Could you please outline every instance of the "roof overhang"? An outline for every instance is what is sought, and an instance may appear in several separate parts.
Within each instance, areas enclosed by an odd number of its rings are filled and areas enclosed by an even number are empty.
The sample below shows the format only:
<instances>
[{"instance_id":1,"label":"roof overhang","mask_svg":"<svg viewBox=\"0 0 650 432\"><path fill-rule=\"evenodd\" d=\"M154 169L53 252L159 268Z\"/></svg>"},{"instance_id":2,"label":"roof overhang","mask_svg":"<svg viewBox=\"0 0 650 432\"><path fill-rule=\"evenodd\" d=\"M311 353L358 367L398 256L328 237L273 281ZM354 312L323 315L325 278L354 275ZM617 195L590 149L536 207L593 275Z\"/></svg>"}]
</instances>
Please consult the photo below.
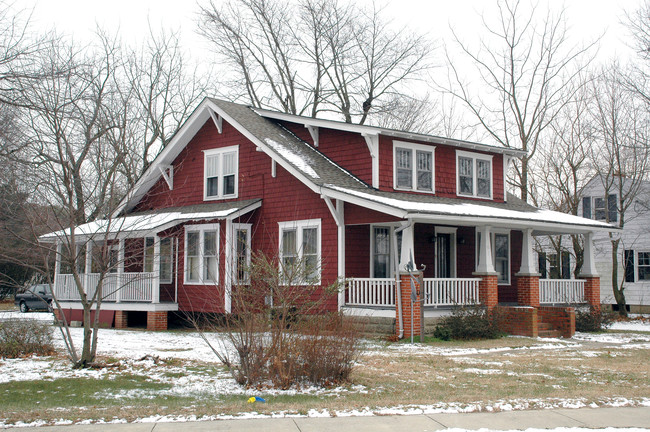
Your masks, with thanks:
<instances>
[{"instance_id":1,"label":"roof overhang","mask_svg":"<svg viewBox=\"0 0 650 432\"><path fill-rule=\"evenodd\" d=\"M135 238L151 236L185 222L202 220L235 219L262 206L262 199L225 203L211 207L222 207L209 210L209 209L200 208L193 212L190 206L189 211L179 208L169 209L162 209L155 211L131 214L125 216L94 221L72 228L61 230L40 236L39 241L47 243L53 243L65 239L76 238L79 242L97 238L106 239Z\"/></svg>"}]
</instances>

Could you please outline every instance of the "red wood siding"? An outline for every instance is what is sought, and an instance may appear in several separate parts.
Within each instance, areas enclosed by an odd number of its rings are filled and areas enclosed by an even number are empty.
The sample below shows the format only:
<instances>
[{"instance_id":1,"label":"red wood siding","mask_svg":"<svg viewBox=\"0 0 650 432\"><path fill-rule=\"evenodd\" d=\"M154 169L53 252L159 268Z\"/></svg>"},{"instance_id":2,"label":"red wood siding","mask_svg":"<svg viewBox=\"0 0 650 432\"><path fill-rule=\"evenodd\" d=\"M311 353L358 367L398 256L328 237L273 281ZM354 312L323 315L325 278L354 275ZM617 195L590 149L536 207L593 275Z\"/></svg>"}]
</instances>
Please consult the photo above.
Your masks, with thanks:
<instances>
[{"instance_id":1,"label":"red wood siding","mask_svg":"<svg viewBox=\"0 0 650 432\"><path fill-rule=\"evenodd\" d=\"M346 203L344 208L345 212L344 216L346 225L366 224L375 223L383 223L401 221L402 219L363 207L348 203Z\"/></svg>"},{"instance_id":2,"label":"red wood siding","mask_svg":"<svg viewBox=\"0 0 650 432\"><path fill-rule=\"evenodd\" d=\"M356 225L354 226L346 226L346 277L354 277L365 278L370 277L370 225Z\"/></svg>"},{"instance_id":3,"label":"red wood siding","mask_svg":"<svg viewBox=\"0 0 650 432\"><path fill-rule=\"evenodd\" d=\"M457 276L460 278L472 278L475 271L475 262L476 258L475 245L476 236L474 227L459 227L457 231Z\"/></svg>"}]
</instances>

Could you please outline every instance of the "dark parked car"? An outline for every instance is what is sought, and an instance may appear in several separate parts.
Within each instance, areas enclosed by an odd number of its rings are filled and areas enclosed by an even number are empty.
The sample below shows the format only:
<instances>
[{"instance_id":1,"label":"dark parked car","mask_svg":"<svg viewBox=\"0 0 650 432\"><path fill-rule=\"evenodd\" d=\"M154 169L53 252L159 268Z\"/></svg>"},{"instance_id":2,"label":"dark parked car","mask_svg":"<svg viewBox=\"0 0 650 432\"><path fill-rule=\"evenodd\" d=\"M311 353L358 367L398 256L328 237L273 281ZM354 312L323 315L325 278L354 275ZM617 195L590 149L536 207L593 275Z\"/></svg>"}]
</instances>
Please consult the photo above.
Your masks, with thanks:
<instances>
[{"instance_id":1,"label":"dark parked car","mask_svg":"<svg viewBox=\"0 0 650 432\"><path fill-rule=\"evenodd\" d=\"M45 284L37 284L39 285L34 285L28 288L23 292L15 296L15 304L19 307L20 311L24 313L30 310L34 310L39 309L44 310L48 310L52 299L51 291L49 285Z\"/></svg>"}]
</instances>

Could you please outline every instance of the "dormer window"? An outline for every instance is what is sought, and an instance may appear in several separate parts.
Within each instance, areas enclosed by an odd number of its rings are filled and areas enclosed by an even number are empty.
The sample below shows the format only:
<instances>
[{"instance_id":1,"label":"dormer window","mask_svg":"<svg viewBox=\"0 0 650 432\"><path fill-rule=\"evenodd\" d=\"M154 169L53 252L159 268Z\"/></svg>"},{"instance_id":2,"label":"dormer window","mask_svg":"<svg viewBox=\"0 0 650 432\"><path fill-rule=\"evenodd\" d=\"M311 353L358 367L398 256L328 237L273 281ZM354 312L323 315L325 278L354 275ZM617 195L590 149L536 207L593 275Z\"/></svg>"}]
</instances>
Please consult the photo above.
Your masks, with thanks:
<instances>
[{"instance_id":1,"label":"dormer window","mask_svg":"<svg viewBox=\"0 0 650 432\"><path fill-rule=\"evenodd\" d=\"M394 166L394 189L401 190L408 190L433 193L435 192L434 175L435 175L434 164L434 153L435 147L399 141L394 141L393 146L394 150L393 154Z\"/></svg>"},{"instance_id":2,"label":"dormer window","mask_svg":"<svg viewBox=\"0 0 650 432\"><path fill-rule=\"evenodd\" d=\"M492 198L492 156L461 151L457 151L457 195L464 196L482 198Z\"/></svg>"},{"instance_id":3,"label":"dormer window","mask_svg":"<svg viewBox=\"0 0 650 432\"><path fill-rule=\"evenodd\" d=\"M204 151L204 199L209 200L216 199L233 198L237 197L238 183L238 146L232 146L223 148Z\"/></svg>"}]
</instances>

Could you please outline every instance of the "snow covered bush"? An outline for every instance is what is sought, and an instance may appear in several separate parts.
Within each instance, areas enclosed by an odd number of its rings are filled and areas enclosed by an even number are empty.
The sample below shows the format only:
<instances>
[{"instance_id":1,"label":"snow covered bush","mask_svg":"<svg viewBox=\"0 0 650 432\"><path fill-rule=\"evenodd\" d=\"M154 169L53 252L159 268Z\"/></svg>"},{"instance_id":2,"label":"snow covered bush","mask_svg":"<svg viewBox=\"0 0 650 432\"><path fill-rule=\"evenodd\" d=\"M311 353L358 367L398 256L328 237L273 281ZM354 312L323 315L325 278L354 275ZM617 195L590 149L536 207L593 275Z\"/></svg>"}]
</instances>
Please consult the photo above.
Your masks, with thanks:
<instances>
[{"instance_id":1,"label":"snow covered bush","mask_svg":"<svg viewBox=\"0 0 650 432\"><path fill-rule=\"evenodd\" d=\"M499 331L497 311L489 314L484 307L478 305L476 306L458 307L454 308L452 314L441 319L434 331L434 337L443 340L462 340L493 339L498 338L503 336L503 332Z\"/></svg>"},{"instance_id":2,"label":"snow covered bush","mask_svg":"<svg viewBox=\"0 0 650 432\"><path fill-rule=\"evenodd\" d=\"M50 325L41 321L22 319L12 319L0 322L0 357L9 358L13 358L26 356L34 354L39 355L49 355L53 353L54 349L52 341L52 329Z\"/></svg>"}]
</instances>

